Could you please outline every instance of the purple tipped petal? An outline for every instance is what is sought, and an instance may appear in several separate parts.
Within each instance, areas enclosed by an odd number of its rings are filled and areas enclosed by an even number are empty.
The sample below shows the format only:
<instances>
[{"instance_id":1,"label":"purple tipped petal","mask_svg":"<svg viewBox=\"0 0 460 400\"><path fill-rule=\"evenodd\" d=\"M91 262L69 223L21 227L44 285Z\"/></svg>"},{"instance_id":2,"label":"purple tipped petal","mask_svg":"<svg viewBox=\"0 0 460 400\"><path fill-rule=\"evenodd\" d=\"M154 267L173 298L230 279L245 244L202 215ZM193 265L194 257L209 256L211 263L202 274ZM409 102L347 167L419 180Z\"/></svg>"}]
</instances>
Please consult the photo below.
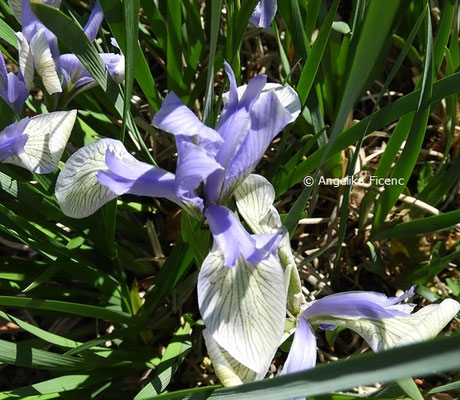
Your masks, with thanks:
<instances>
[{"instance_id":1,"label":"purple tipped petal","mask_svg":"<svg viewBox=\"0 0 460 400\"><path fill-rule=\"evenodd\" d=\"M140 161L135 161L121 160L111 151L107 151L106 156L106 164L110 171L99 171L97 177L99 183L107 187L113 192L119 195L127 193L141 196L162 197L176 201L174 186L175 175L162 169Z\"/></svg>"},{"instance_id":2,"label":"purple tipped petal","mask_svg":"<svg viewBox=\"0 0 460 400\"><path fill-rule=\"evenodd\" d=\"M198 145L215 154L219 148L222 142L222 138L215 130L204 125L198 118L177 96L174 92L170 92L164 100L160 109L156 114L152 122L155 127L177 136L183 136L188 138Z\"/></svg>"},{"instance_id":3,"label":"purple tipped petal","mask_svg":"<svg viewBox=\"0 0 460 400\"><path fill-rule=\"evenodd\" d=\"M94 41L94 40L101 25L104 17L103 12L100 5L98 0L97 0L93 8L89 18L84 28L84 31L90 41Z\"/></svg>"},{"instance_id":4,"label":"purple tipped petal","mask_svg":"<svg viewBox=\"0 0 460 400\"><path fill-rule=\"evenodd\" d=\"M230 107L237 104L238 102L238 96L236 79L233 71L230 65L225 60L224 62L224 68L226 72L229 79L230 85L229 95L229 99L228 103Z\"/></svg>"},{"instance_id":5,"label":"purple tipped petal","mask_svg":"<svg viewBox=\"0 0 460 400\"><path fill-rule=\"evenodd\" d=\"M276 13L277 9L277 5L276 0L261 0L256 7L250 19L252 22L260 27L265 28L269 27Z\"/></svg>"},{"instance_id":6,"label":"purple tipped petal","mask_svg":"<svg viewBox=\"0 0 460 400\"><path fill-rule=\"evenodd\" d=\"M219 206L209 206L205 212L206 218L213 236L224 256L224 266L231 267L235 265L237 259L240 254L247 260L255 265L270 255L270 251L276 250L276 241L279 240L278 235L259 235L255 238L248 233L234 215L228 208Z\"/></svg>"},{"instance_id":7,"label":"purple tipped petal","mask_svg":"<svg viewBox=\"0 0 460 400\"><path fill-rule=\"evenodd\" d=\"M303 311L302 316L307 319L312 317L323 316L329 316L339 318L351 318L355 317L380 319L385 318L391 318L397 316L408 316L415 305L410 304L404 305L407 307L402 307L394 304L403 300L414 293L411 291L399 298L388 298L385 294L374 292L358 291L334 294L313 302L310 306Z\"/></svg>"},{"instance_id":8,"label":"purple tipped petal","mask_svg":"<svg viewBox=\"0 0 460 400\"><path fill-rule=\"evenodd\" d=\"M316 366L317 349L316 338L313 330L309 323L304 318L299 318L297 327L294 335L294 339L286 361L282 370L282 374L292 373L312 368Z\"/></svg>"},{"instance_id":9,"label":"purple tipped petal","mask_svg":"<svg viewBox=\"0 0 460 400\"><path fill-rule=\"evenodd\" d=\"M29 121L27 117L6 127L0 134L0 162L2 162L13 156L20 154L24 151L24 146L28 139L28 135L23 134L24 131Z\"/></svg>"}]
</instances>

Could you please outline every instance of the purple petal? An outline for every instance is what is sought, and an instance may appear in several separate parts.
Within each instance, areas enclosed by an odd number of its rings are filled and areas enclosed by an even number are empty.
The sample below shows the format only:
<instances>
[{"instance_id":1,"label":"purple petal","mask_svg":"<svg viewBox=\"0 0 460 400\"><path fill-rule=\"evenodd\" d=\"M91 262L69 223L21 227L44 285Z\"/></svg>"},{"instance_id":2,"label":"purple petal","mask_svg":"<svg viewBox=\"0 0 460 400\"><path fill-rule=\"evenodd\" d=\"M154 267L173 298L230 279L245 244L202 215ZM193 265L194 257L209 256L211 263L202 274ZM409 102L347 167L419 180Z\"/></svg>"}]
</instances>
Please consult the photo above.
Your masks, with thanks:
<instances>
[{"instance_id":1,"label":"purple petal","mask_svg":"<svg viewBox=\"0 0 460 400\"><path fill-rule=\"evenodd\" d=\"M2 162L13 156L20 154L24 151L24 146L28 139L28 135L23 134L24 131L29 122L29 118L25 118L6 127L0 134L0 162Z\"/></svg>"},{"instance_id":2,"label":"purple petal","mask_svg":"<svg viewBox=\"0 0 460 400\"><path fill-rule=\"evenodd\" d=\"M316 338L313 330L309 323L304 318L299 318L297 327L294 335L294 339L282 371L282 374L292 373L312 368L316 366L317 349Z\"/></svg>"},{"instance_id":3,"label":"purple petal","mask_svg":"<svg viewBox=\"0 0 460 400\"><path fill-rule=\"evenodd\" d=\"M235 265L237 259L240 254L247 260L254 265L267 258L276 248L280 238L278 234L270 235L250 235L236 218L229 208L219 206L209 206L204 213L213 236L224 256L224 266L231 267Z\"/></svg>"},{"instance_id":4,"label":"purple petal","mask_svg":"<svg viewBox=\"0 0 460 400\"><path fill-rule=\"evenodd\" d=\"M277 9L277 5L276 0L261 0L256 7L250 19L252 22L260 27L265 28L269 27L276 13Z\"/></svg>"},{"instance_id":5,"label":"purple petal","mask_svg":"<svg viewBox=\"0 0 460 400\"><path fill-rule=\"evenodd\" d=\"M127 193L141 196L162 197L176 201L175 188L174 182L175 178L174 174L162 169L140 161L135 161L121 160L111 151L107 151L105 162L110 171L98 171L97 178L99 183L107 187L113 192L119 195Z\"/></svg>"},{"instance_id":6,"label":"purple petal","mask_svg":"<svg viewBox=\"0 0 460 400\"><path fill-rule=\"evenodd\" d=\"M100 55L109 73L109 74L116 83L123 83L125 76L125 60L124 56L120 54L108 53L100 53Z\"/></svg>"},{"instance_id":7,"label":"purple petal","mask_svg":"<svg viewBox=\"0 0 460 400\"><path fill-rule=\"evenodd\" d=\"M269 92L254 103L250 111L251 127L238 151L233 157L228 166L226 172L226 176L223 193L225 193L224 197L230 195L233 191L253 170L261 159L267 148L273 139L289 122L291 118L290 114L280 103L274 92Z\"/></svg>"},{"instance_id":8,"label":"purple petal","mask_svg":"<svg viewBox=\"0 0 460 400\"><path fill-rule=\"evenodd\" d=\"M197 188L210 174L217 170L222 170L222 167L215 160L214 156L205 149L185 140L178 139L176 142L178 153L178 160L176 172L176 189L178 195L182 195Z\"/></svg>"},{"instance_id":9,"label":"purple petal","mask_svg":"<svg viewBox=\"0 0 460 400\"><path fill-rule=\"evenodd\" d=\"M170 92L164 100L160 109L156 114L152 122L155 127L177 136L182 136L186 137L190 140L194 139L194 143L204 148L215 155L222 142L222 138L215 130L204 125L198 118L177 96L174 92Z\"/></svg>"},{"instance_id":10,"label":"purple petal","mask_svg":"<svg viewBox=\"0 0 460 400\"><path fill-rule=\"evenodd\" d=\"M97 0L93 8L89 18L84 28L84 31L90 41L94 41L94 40L101 25L104 17L103 12L100 5L99 0Z\"/></svg>"},{"instance_id":11,"label":"purple petal","mask_svg":"<svg viewBox=\"0 0 460 400\"><path fill-rule=\"evenodd\" d=\"M353 318L353 317L382 319L383 318L391 318L397 316L408 316L415 305L409 304L402 308L394 304L401 301L413 294L412 288L409 292L397 298L388 298L385 294L374 292L356 291L334 294L313 302L310 306L303 311L302 316L307 319L312 317L323 316L330 316L338 318Z\"/></svg>"},{"instance_id":12,"label":"purple petal","mask_svg":"<svg viewBox=\"0 0 460 400\"><path fill-rule=\"evenodd\" d=\"M25 83L14 74L10 72L7 76L8 80L7 101L15 111L17 114L21 114L26 100L29 95L29 93L25 84Z\"/></svg>"},{"instance_id":13,"label":"purple petal","mask_svg":"<svg viewBox=\"0 0 460 400\"><path fill-rule=\"evenodd\" d=\"M93 78L88 71L74 54L64 54L59 57L59 60L61 68L61 72L64 79L63 82L63 87L69 88L69 91L91 83L95 82Z\"/></svg>"},{"instance_id":14,"label":"purple petal","mask_svg":"<svg viewBox=\"0 0 460 400\"><path fill-rule=\"evenodd\" d=\"M4 54L0 54L0 93L6 91L8 87L8 83L7 72L5 61L3 55Z\"/></svg>"}]
</instances>

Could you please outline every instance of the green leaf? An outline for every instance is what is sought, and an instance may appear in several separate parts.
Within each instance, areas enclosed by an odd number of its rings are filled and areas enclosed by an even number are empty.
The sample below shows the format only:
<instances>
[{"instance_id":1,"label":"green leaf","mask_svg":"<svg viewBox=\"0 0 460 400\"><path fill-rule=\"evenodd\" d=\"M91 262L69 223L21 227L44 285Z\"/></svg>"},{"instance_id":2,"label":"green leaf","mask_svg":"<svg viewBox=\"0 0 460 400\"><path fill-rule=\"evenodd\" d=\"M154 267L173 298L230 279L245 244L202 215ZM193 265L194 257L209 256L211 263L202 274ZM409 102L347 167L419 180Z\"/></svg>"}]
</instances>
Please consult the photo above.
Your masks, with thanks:
<instances>
[{"instance_id":1,"label":"green leaf","mask_svg":"<svg viewBox=\"0 0 460 400\"><path fill-rule=\"evenodd\" d=\"M408 222L399 224L382 230L371 236L373 241L392 238L404 237L427 233L449 228L459 223L460 219L460 210L453 211Z\"/></svg>"},{"instance_id":2,"label":"green leaf","mask_svg":"<svg viewBox=\"0 0 460 400\"><path fill-rule=\"evenodd\" d=\"M371 385L377 382L389 382L405 377L409 374L416 376L424 376L445 371L457 370L460 366L460 335L452 335L427 342L410 345L373 354L367 354L345 360L318 366L313 369L258 382L251 383L235 387L217 389L213 388L203 388L163 394L152 398L157 400L176 399L182 399L192 395L198 398L206 398L208 394L210 399L243 400L263 399L268 400L284 400L303 396L310 397L337 391L343 391L359 385Z\"/></svg>"}]
</instances>

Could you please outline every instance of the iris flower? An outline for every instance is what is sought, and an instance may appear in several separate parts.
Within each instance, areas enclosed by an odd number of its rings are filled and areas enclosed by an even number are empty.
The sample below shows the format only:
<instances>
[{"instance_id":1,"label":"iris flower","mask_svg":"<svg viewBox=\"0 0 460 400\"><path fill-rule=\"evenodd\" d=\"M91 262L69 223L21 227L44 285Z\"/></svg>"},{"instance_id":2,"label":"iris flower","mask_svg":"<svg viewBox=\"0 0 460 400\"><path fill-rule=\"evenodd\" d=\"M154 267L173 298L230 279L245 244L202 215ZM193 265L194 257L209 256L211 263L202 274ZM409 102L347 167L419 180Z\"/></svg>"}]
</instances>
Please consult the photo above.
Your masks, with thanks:
<instances>
[{"instance_id":1,"label":"iris flower","mask_svg":"<svg viewBox=\"0 0 460 400\"><path fill-rule=\"evenodd\" d=\"M265 28L269 27L271 23L275 16L277 9L277 5L276 0L261 0L257 5L252 14L250 20L252 22L260 27Z\"/></svg>"},{"instance_id":2,"label":"iris flower","mask_svg":"<svg viewBox=\"0 0 460 400\"><path fill-rule=\"evenodd\" d=\"M6 127L0 134L0 162L17 165L36 173L43 174L50 173L54 171L61 157L73 127L76 117L76 110L64 111L40 115L30 118L27 117Z\"/></svg>"},{"instance_id":3,"label":"iris flower","mask_svg":"<svg viewBox=\"0 0 460 400\"><path fill-rule=\"evenodd\" d=\"M75 94L94 85L95 81L74 54L66 54L60 55L57 43L57 37L40 22L33 12L30 6L30 0L8 0L9 4L22 28L22 32L16 33L19 47L19 60L20 70L28 91L31 88L35 70L41 79L46 91L50 94L65 92L67 101ZM107 68L109 73L116 82L121 83L124 79L124 56L112 53L102 53L100 55ZM103 13L98 1L97 1L84 28L85 33L90 40L94 40L101 24L103 19ZM61 0L43 0L42 2L52 7L59 8Z\"/></svg>"},{"instance_id":4,"label":"iris flower","mask_svg":"<svg viewBox=\"0 0 460 400\"><path fill-rule=\"evenodd\" d=\"M247 86L238 88L231 67L226 63L225 68L230 80L230 92L224 96L225 105L216 129L205 126L191 110L187 108L173 92L169 93L153 120L154 126L175 135L178 158L175 174L158 167L137 160L126 150L121 142L111 139L102 139L82 148L71 156L59 175L56 186L56 196L65 214L75 218L83 218L93 213L104 204L120 195L128 193L136 195L166 198L178 204L193 215L206 220L216 242L224 257L226 267L232 267L240 254L251 263L258 263L277 249L279 235L249 235L232 212L225 204L238 186L251 172L260 160L271 141L287 124L294 121L301 109L297 95L291 88L266 83L266 75L255 76Z\"/></svg>"}]
</instances>

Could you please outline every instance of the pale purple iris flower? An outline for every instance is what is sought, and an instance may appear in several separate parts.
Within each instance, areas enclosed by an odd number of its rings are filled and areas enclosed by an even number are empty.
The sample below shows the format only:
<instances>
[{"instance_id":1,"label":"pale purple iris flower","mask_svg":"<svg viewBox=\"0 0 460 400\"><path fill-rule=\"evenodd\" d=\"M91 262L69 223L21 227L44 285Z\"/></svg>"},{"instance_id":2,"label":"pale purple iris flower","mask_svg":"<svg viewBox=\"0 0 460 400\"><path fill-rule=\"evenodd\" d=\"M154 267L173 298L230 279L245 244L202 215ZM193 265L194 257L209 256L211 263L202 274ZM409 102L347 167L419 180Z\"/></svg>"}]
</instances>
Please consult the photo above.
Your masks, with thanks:
<instances>
[{"instance_id":1,"label":"pale purple iris flower","mask_svg":"<svg viewBox=\"0 0 460 400\"><path fill-rule=\"evenodd\" d=\"M252 14L250 20L252 22L260 27L265 28L269 27L271 23L275 16L277 9L277 4L276 0L261 0L257 5Z\"/></svg>"},{"instance_id":2,"label":"pale purple iris flower","mask_svg":"<svg viewBox=\"0 0 460 400\"><path fill-rule=\"evenodd\" d=\"M175 202L198 218L205 218L223 255L225 267L233 267L239 254L255 264L277 250L280 235L251 235L245 230L232 211L224 206L240 183L250 174L262 157L271 141L288 123L293 122L300 112L300 103L297 95L291 88L267 86L265 75L255 76L246 87L237 88L235 77L227 62L225 68L230 80L230 91L224 99L225 104L216 129L205 126L191 110L187 108L173 92L169 93L153 120L153 126L175 135L178 158L175 174L154 166L138 161L130 155L120 142L110 139L103 139L77 151L66 163L57 181L56 196L65 214L78 218L88 216L108 201L124 193L166 198ZM91 164L91 171L84 170L87 164Z\"/></svg>"},{"instance_id":3,"label":"pale purple iris flower","mask_svg":"<svg viewBox=\"0 0 460 400\"><path fill-rule=\"evenodd\" d=\"M35 70L41 79L45 90L50 94L65 92L65 100L67 101L76 94L95 85L95 81L74 54L59 55L56 36L41 23L30 8L30 0L9 0L10 5L22 27L22 31L16 34L19 47L19 60L20 70L28 91L31 88ZM124 80L124 59L123 55L111 53L102 53L101 57L111 76L118 84ZM93 42L103 20L103 13L98 0L95 5L85 26L84 31L89 39ZM55 8L59 8L61 0L46 0L44 3Z\"/></svg>"},{"instance_id":4,"label":"pale purple iris flower","mask_svg":"<svg viewBox=\"0 0 460 400\"><path fill-rule=\"evenodd\" d=\"M26 100L29 94L21 74L17 75L11 72L7 72L6 65L4 60L3 55L0 54L0 95L5 101L17 114L21 114Z\"/></svg>"}]
</instances>

